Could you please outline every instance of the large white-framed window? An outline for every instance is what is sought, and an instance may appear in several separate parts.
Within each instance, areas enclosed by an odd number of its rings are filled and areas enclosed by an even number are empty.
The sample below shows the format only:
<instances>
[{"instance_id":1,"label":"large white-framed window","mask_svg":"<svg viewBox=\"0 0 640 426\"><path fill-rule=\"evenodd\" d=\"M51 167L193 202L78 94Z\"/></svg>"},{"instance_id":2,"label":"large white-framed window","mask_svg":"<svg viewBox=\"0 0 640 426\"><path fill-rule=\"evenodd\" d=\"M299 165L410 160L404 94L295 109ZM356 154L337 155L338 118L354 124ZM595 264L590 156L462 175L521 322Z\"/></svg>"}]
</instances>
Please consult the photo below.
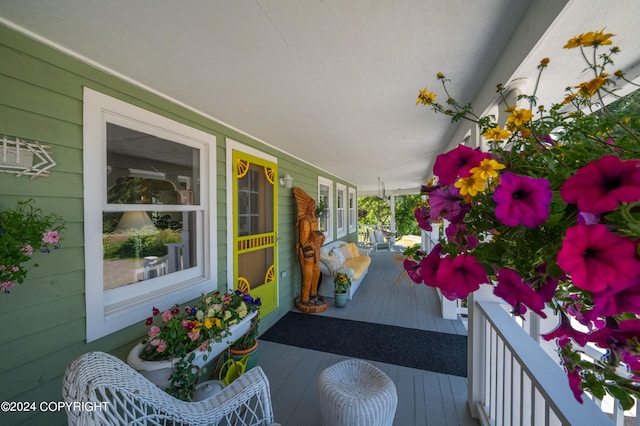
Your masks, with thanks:
<instances>
[{"instance_id":1,"label":"large white-framed window","mask_svg":"<svg viewBox=\"0 0 640 426\"><path fill-rule=\"evenodd\" d=\"M333 207L333 181L329 179L319 176L318 179L318 192L317 207L324 206L323 210L319 215L318 219L319 223L319 229L325 234L325 244L333 240L333 221L332 217Z\"/></svg>"},{"instance_id":2,"label":"large white-framed window","mask_svg":"<svg viewBox=\"0 0 640 426\"><path fill-rule=\"evenodd\" d=\"M346 207L347 197L347 193L346 186L340 183L336 183L336 234L337 238L341 238L347 234L347 211Z\"/></svg>"},{"instance_id":3,"label":"large white-framed window","mask_svg":"<svg viewBox=\"0 0 640 426\"><path fill-rule=\"evenodd\" d=\"M84 177L85 285L87 343L148 318L153 306L162 310L197 297L203 292L216 289L210 278L217 276L216 230L214 177L216 140L214 136L85 87L84 92L84 142L83 147Z\"/></svg>"},{"instance_id":4,"label":"large white-framed window","mask_svg":"<svg viewBox=\"0 0 640 426\"><path fill-rule=\"evenodd\" d=\"M348 212L348 232L353 233L357 231L357 196L355 188L349 187L348 190L348 198L347 202Z\"/></svg>"}]
</instances>

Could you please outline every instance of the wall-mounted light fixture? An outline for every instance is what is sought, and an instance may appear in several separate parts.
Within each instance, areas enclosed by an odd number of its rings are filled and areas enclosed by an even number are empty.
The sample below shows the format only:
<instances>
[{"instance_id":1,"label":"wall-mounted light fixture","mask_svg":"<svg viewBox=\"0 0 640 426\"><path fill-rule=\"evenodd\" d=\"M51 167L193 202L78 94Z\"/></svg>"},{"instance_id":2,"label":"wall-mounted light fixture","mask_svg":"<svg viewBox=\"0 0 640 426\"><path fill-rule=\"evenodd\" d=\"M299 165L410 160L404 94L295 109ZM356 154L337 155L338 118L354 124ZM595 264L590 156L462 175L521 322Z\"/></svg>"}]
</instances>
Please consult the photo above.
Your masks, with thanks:
<instances>
[{"instance_id":1,"label":"wall-mounted light fixture","mask_svg":"<svg viewBox=\"0 0 640 426\"><path fill-rule=\"evenodd\" d=\"M280 186L282 186L290 189L291 188L293 187L293 178L288 174L287 173L284 177L280 177L279 180Z\"/></svg>"}]
</instances>

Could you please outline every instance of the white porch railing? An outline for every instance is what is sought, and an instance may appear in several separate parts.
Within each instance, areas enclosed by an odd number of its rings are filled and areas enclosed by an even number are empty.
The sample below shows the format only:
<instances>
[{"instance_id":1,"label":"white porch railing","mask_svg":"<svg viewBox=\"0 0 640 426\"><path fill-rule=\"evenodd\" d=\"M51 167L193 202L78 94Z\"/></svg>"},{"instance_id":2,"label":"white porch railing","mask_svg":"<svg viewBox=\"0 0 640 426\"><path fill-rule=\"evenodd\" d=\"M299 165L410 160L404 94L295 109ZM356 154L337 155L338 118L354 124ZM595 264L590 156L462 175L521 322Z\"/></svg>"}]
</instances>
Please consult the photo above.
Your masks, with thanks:
<instances>
[{"instance_id":1,"label":"white porch railing","mask_svg":"<svg viewBox=\"0 0 640 426\"><path fill-rule=\"evenodd\" d=\"M565 425L613 425L612 420L585 396L582 404L576 401L569 387L565 372L548 355L514 320L500 303L486 300L481 289L479 293L470 298L469 336L468 403L473 416L479 418L483 425L542 425L546 426Z\"/></svg>"}]
</instances>

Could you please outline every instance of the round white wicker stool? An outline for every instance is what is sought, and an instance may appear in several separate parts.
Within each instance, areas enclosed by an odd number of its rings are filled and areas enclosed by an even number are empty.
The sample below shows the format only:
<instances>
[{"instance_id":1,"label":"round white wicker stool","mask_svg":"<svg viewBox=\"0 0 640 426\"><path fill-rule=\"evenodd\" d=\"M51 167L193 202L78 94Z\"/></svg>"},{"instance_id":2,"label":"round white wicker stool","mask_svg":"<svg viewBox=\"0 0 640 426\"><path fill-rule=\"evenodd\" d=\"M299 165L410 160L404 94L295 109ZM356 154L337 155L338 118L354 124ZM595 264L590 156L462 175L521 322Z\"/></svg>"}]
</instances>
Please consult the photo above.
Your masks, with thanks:
<instances>
[{"instance_id":1,"label":"round white wicker stool","mask_svg":"<svg viewBox=\"0 0 640 426\"><path fill-rule=\"evenodd\" d=\"M325 369L318 378L318 386L320 394L320 406L323 424L333 426L383 426L392 425L397 405L397 394L395 385L385 373L370 363L357 359L350 359L335 364Z\"/></svg>"}]
</instances>

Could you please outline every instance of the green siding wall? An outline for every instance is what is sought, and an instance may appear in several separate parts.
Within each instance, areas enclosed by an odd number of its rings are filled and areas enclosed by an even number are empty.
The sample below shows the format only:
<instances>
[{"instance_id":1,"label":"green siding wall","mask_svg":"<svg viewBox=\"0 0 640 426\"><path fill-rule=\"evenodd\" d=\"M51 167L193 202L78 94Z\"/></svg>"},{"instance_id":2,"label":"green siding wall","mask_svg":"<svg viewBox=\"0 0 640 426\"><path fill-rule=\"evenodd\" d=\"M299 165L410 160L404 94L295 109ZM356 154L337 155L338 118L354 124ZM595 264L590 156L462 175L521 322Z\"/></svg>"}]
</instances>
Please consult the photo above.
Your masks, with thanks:
<instances>
[{"instance_id":1,"label":"green siding wall","mask_svg":"<svg viewBox=\"0 0 640 426\"><path fill-rule=\"evenodd\" d=\"M226 288L226 215L225 136L277 157L280 175L289 174L294 177L294 185L317 197L317 177L321 175L338 182L349 184L228 128L108 74L0 25L0 134L50 145L53 158L57 163L49 177L30 178L0 173L0 209L15 207L17 200L34 198L36 206L47 212L55 212L65 219L66 227L61 248L50 254L37 254L38 267L30 272L27 280L8 295L0 294L0 401L61 401L62 376L67 365L81 353L94 350L106 351L124 359L129 349L145 334L144 324L137 324L89 344L85 344L85 331L83 211L82 138L82 90L86 86L217 136L217 185L218 289ZM261 322L263 331L293 307L293 300L299 294L300 274L295 249L296 206L292 191L282 188L279 192L279 271L287 271L286 277L279 280L279 309ZM65 412L0 413L0 424L66 424ZM355 233L344 239L354 241Z\"/></svg>"}]
</instances>

